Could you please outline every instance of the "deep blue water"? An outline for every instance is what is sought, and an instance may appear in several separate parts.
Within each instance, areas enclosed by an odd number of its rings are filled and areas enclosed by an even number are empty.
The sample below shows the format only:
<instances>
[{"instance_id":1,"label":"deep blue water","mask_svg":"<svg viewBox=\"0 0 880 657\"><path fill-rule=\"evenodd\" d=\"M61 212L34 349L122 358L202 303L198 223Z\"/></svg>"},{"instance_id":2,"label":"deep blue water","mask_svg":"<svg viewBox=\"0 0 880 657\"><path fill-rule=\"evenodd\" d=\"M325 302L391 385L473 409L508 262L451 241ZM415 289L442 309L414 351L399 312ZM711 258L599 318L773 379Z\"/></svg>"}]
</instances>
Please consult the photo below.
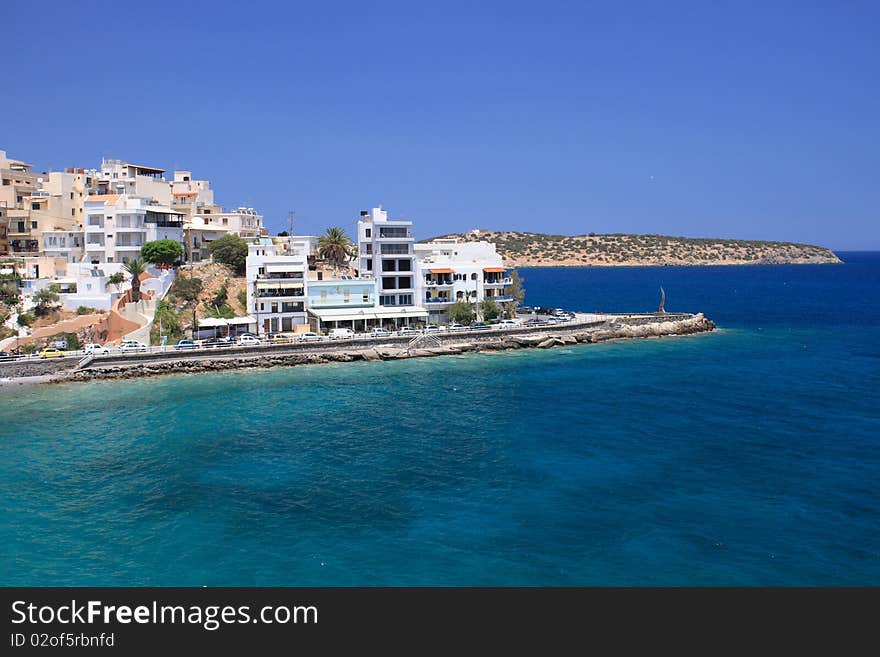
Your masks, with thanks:
<instances>
[{"instance_id":1,"label":"deep blue water","mask_svg":"<svg viewBox=\"0 0 880 657\"><path fill-rule=\"evenodd\" d=\"M845 585L880 585L880 254L841 254L847 264L830 266L522 270L529 303L589 310L653 310L664 286L669 310L703 310L722 330L702 336L384 363L361 363L44 387L0 393L0 584L49 585Z\"/></svg>"}]
</instances>

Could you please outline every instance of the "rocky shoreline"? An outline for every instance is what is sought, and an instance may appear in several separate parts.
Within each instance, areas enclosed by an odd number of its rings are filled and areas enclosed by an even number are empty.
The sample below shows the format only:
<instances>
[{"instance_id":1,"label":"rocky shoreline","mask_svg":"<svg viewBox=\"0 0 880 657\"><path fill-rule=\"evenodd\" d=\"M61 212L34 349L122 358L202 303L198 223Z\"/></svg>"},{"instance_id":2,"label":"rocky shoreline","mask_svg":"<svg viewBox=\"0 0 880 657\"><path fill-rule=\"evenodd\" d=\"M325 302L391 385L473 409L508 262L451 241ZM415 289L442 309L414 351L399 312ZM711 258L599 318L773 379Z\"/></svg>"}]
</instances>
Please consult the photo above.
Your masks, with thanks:
<instances>
[{"instance_id":1,"label":"rocky shoreline","mask_svg":"<svg viewBox=\"0 0 880 657\"><path fill-rule=\"evenodd\" d=\"M209 358L189 358L178 356L159 361L121 363L60 373L51 379L52 383L135 378L170 374L212 372L240 369L283 367L302 365L360 361L379 361L532 348L544 349L579 344L592 344L615 340L698 334L714 330L715 324L700 314L683 319L660 321L641 321L608 323L592 328L578 327L553 329L531 334L515 334L499 336L470 336L459 338L450 334L443 337L444 342L438 346L409 349L377 346L347 349L318 349L296 353L245 355L218 354Z\"/></svg>"}]
</instances>

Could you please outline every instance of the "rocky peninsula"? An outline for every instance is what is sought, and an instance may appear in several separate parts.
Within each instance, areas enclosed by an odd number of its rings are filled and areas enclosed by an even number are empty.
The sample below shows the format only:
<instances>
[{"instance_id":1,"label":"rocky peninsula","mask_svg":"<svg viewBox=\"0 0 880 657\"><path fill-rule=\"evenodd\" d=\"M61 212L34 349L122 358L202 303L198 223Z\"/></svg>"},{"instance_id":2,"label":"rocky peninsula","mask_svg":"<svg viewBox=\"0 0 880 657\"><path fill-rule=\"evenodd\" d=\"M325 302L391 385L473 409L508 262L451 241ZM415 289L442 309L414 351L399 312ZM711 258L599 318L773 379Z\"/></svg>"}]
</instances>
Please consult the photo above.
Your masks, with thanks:
<instances>
[{"instance_id":1,"label":"rocky peninsula","mask_svg":"<svg viewBox=\"0 0 880 657\"><path fill-rule=\"evenodd\" d=\"M655 235L617 234L554 235L526 232L497 231L478 229L461 234L446 235L441 238L456 238L463 241L476 241L483 240L495 243L498 252L509 267L656 266L816 264L838 264L842 261L829 249L818 246L786 242L678 237Z\"/></svg>"}]
</instances>

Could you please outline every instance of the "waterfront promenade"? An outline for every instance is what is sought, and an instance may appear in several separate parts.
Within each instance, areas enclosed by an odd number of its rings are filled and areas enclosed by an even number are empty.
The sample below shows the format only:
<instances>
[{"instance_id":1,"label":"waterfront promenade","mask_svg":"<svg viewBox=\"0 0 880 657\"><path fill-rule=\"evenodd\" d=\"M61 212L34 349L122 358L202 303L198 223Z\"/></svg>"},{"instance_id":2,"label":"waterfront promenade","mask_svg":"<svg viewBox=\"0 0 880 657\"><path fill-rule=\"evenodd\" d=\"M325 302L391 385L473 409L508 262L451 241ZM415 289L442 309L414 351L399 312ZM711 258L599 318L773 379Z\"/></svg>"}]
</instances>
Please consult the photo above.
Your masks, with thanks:
<instances>
[{"instance_id":1,"label":"waterfront promenade","mask_svg":"<svg viewBox=\"0 0 880 657\"><path fill-rule=\"evenodd\" d=\"M7 379L6 384L33 382L53 382L136 377L185 372L199 372L232 369L286 366L362 360L371 361L526 348L543 348L582 343L592 343L618 339L657 337L668 335L685 335L713 330L715 324L700 314L672 313L642 314L592 314L577 314L570 322L549 326L478 329L422 334L414 337L405 335L380 338L361 338L217 349L205 349L181 352L170 349L155 348L149 353L119 354L91 357L71 357L48 360L28 359L0 364L0 378Z\"/></svg>"}]
</instances>

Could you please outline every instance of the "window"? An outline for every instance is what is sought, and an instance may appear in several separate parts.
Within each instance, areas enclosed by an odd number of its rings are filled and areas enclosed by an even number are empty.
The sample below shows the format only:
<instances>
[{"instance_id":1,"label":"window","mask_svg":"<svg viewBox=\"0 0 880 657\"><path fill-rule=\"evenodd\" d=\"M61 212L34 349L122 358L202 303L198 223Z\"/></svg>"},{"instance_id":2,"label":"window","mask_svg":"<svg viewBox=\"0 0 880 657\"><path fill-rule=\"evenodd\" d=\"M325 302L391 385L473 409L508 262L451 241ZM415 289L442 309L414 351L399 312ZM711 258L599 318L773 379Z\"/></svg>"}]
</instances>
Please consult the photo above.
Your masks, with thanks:
<instances>
[{"instance_id":1,"label":"window","mask_svg":"<svg viewBox=\"0 0 880 657\"><path fill-rule=\"evenodd\" d=\"M412 305L412 295L407 294L405 295L398 295L398 305L402 305L404 306L408 305Z\"/></svg>"},{"instance_id":2,"label":"window","mask_svg":"<svg viewBox=\"0 0 880 657\"><path fill-rule=\"evenodd\" d=\"M222 220L222 224L224 225L228 225L228 218L223 218Z\"/></svg>"},{"instance_id":3,"label":"window","mask_svg":"<svg viewBox=\"0 0 880 657\"><path fill-rule=\"evenodd\" d=\"M271 302L271 312L276 313L278 312L278 304L277 302L273 302L272 304Z\"/></svg>"},{"instance_id":4,"label":"window","mask_svg":"<svg viewBox=\"0 0 880 657\"><path fill-rule=\"evenodd\" d=\"M404 277L398 277L398 289L407 289L412 288L411 277L408 276Z\"/></svg>"},{"instance_id":5,"label":"window","mask_svg":"<svg viewBox=\"0 0 880 657\"><path fill-rule=\"evenodd\" d=\"M411 271L411 261L408 259L401 259L397 261L397 271Z\"/></svg>"},{"instance_id":6,"label":"window","mask_svg":"<svg viewBox=\"0 0 880 657\"><path fill-rule=\"evenodd\" d=\"M380 295L380 305L385 306L392 306L396 305L396 297L393 295Z\"/></svg>"},{"instance_id":7,"label":"window","mask_svg":"<svg viewBox=\"0 0 880 657\"><path fill-rule=\"evenodd\" d=\"M382 290L389 289L396 289L396 283L397 279L394 277L382 277Z\"/></svg>"},{"instance_id":8,"label":"window","mask_svg":"<svg viewBox=\"0 0 880 657\"><path fill-rule=\"evenodd\" d=\"M477 275L476 273L472 273L471 276L471 280L477 280Z\"/></svg>"},{"instance_id":9,"label":"window","mask_svg":"<svg viewBox=\"0 0 880 657\"><path fill-rule=\"evenodd\" d=\"M392 272L396 271L395 266L395 260L382 260L382 271L387 272Z\"/></svg>"},{"instance_id":10,"label":"window","mask_svg":"<svg viewBox=\"0 0 880 657\"><path fill-rule=\"evenodd\" d=\"M5 179L5 177L2 181L3 186L9 186L11 183L10 179Z\"/></svg>"},{"instance_id":11,"label":"window","mask_svg":"<svg viewBox=\"0 0 880 657\"><path fill-rule=\"evenodd\" d=\"M366 263L366 265L365 269L368 271L372 271L373 269L373 265L372 260L368 260Z\"/></svg>"},{"instance_id":12,"label":"window","mask_svg":"<svg viewBox=\"0 0 880 657\"><path fill-rule=\"evenodd\" d=\"M32 221L31 224L31 228L33 229L37 229L38 225L39 224L35 221Z\"/></svg>"},{"instance_id":13,"label":"window","mask_svg":"<svg viewBox=\"0 0 880 657\"><path fill-rule=\"evenodd\" d=\"M409 244L384 244L381 248L383 254L403 255L410 253L410 248Z\"/></svg>"},{"instance_id":14,"label":"window","mask_svg":"<svg viewBox=\"0 0 880 657\"><path fill-rule=\"evenodd\" d=\"M32 210L38 210L40 209L40 205L39 202L32 202L31 206Z\"/></svg>"},{"instance_id":15,"label":"window","mask_svg":"<svg viewBox=\"0 0 880 657\"><path fill-rule=\"evenodd\" d=\"M371 238L371 230L370 228L366 228L365 231L365 237L367 238ZM8 184L8 181L4 181L4 184Z\"/></svg>"},{"instance_id":16,"label":"window","mask_svg":"<svg viewBox=\"0 0 880 657\"><path fill-rule=\"evenodd\" d=\"M73 192L70 192L70 199L73 200L74 196Z\"/></svg>"},{"instance_id":17,"label":"window","mask_svg":"<svg viewBox=\"0 0 880 657\"><path fill-rule=\"evenodd\" d=\"M367 255L372 255L372 244L368 242L365 246L365 251L363 252Z\"/></svg>"},{"instance_id":18,"label":"window","mask_svg":"<svg viewBox=\"0 0 880 657\"><path fill-rule=\"evenodd\" d=\"M409 237L408 233L408 229L405 227L381 227L380 230L380 238L404 238Z\"/></svg>"}]
</instances>

